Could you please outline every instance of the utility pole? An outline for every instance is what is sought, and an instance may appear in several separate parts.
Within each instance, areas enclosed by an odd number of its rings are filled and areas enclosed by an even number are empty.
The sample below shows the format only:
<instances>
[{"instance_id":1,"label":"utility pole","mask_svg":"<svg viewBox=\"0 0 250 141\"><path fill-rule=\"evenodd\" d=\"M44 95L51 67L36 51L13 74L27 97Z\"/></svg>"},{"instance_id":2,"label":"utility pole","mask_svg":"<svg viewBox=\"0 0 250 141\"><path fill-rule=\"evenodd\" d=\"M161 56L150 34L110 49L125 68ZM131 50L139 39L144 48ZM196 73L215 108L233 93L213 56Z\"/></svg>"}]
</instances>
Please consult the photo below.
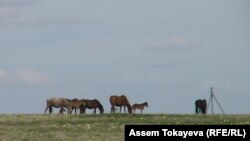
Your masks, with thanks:
<instances>
[{"instance_id":1,"label":"utility pole","mask_svg":"<svg viewBox=\"0 0 250 141\"><path fill-rule=\"evenodd\" d=\"M209 105L211 102L211 114L214 114L213 109L213 99L214 99L219 107L223 114L225 114L224 111L220 105L218 101L213 92L213 88L212 86L211 91L210 97L208 103L207 110L208 112Z\"/></svg>"}]
</instances>

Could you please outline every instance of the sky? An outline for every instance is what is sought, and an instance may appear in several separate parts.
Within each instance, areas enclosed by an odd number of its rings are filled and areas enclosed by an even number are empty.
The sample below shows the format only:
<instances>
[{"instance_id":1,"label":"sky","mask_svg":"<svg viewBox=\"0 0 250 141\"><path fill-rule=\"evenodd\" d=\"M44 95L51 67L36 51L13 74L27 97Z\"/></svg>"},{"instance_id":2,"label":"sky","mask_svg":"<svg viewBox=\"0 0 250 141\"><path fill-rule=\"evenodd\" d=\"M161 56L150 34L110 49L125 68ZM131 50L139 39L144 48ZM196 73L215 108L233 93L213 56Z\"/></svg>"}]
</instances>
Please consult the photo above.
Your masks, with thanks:
<instances>
[{"instance_id":1,"label":"sky","mask_svg":"<svg viewBox=\"0 0 250 141\"><path fill-rule=\"evenodd\" d=\"M46 107L46 99L53 97L97 99L103 104L105 113L110 113L109 96L114 95L126 95L131 104L148 102L149 107L144 109L144 113L153 114L157 113L170 114L195 114L194 100L205 99L209 101L211 86L218 102L226 114L250 114L250 15L250 1L246 0L130 0L123 1L115 0L76 0L72 1L64 0L0 0L0 114L43 114ZM216 101L213 102L214 113L222 113ZM92 109L87 111L92 114Z\"/></svg>"}]
</instances>

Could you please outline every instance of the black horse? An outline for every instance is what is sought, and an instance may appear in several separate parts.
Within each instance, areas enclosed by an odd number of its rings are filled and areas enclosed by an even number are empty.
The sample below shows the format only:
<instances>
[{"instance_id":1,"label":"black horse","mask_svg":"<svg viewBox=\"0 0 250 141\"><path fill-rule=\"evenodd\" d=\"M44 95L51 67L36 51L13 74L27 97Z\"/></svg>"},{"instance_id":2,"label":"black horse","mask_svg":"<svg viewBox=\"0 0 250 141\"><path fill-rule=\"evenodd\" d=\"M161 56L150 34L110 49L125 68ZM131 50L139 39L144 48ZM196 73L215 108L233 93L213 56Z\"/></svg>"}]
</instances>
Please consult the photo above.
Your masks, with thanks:
<instances>
[{"instance_id":1,"label":"black horse","mask_svg":"<svg viewBox=\"0 0 250 141\"><path fill-rule=\"evenodd\" d=\"M203 113L201 114L206 114L207 110L206 112L207 107L207 103L205 99L201 100L202 99L199 99L195 101L195 110L196 114L198 114Z\"/></svg>"}]
</instances>

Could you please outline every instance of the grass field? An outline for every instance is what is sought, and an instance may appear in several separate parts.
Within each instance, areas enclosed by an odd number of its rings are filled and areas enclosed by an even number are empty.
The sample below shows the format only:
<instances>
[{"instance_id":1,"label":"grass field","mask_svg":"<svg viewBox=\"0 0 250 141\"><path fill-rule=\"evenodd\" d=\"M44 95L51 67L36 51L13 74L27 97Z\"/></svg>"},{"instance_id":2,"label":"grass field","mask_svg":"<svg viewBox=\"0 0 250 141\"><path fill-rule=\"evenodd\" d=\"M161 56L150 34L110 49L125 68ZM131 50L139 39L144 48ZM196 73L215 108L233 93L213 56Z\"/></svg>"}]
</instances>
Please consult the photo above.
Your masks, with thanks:
<instances>
[{"instance_id":1,"label":"grass field","mask_svg":"<svg viewBox=\"0 0 250 141\"><path fill-rule=\"evenodd\" d=\"M146 124L177 125L175 124L182 125L186 124L191 125L216 125L220 124L227 125L250 125L250 115L182 115L159 114L133 115L124 114L82 115L25 115L20 114L16 115L0 115L0 141L21 141L19 140L27 141L56 141L60 140L73 141L80 141L84 140L91 141L124 141L124 124Z\"/></svg>"}]
</instances>

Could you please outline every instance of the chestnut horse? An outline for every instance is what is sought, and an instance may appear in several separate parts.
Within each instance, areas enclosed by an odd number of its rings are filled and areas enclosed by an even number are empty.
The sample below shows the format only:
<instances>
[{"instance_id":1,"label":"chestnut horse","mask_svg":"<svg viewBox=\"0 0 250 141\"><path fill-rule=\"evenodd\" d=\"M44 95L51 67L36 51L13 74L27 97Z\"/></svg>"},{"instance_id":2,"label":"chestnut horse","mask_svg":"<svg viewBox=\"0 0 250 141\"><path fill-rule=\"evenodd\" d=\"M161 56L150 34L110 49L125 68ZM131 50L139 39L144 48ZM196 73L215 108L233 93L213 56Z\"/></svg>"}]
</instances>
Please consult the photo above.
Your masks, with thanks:
<instances>
[{"instance_id":1,"label":"chestnut horse","mask_svg":"<svg viewBox=\"0 0 250 141\"><path fill-rule=\"evenodd\" d=\"M80 110L82 110L79 112L84 113L85 113L87 107L89 109L94 109L93 114L97 113L96 112L96 108L98 108L101 115L102 114L104 113L104 109L101 103L96 99L91 100L87 99L83 99L85 103L85 105L81 106Z\"/></svg>"},{"instance_id":2,"label":"chestnut horse","mask_svg":"<svg viewBox=\"0 0 250 141\"><path fill-rule=\"evenodd\" d=\"M71 113L72 108L71 107L71 101L69 99L63 98L49 98L51 99L47 99L47 106L46 106L44 114L46 114L46 112L49 108L49 114L53 113L52 112L52 107L59 108L61 108L59 112L61 114L63 114L64 108L67 108L68 113Z\"/></svg>"},{"instance_id":3,"label":"chestnut horse","mask_svg":"<svg viewBox=\"0 0 250 141\"><path fill-rule=\"evenodd\" d=\"M148 107L148 103L146 102L145 102L141 104L134 103L136 104L133 104L132 108L133 108L135 114L136 109L140 109L141 111L141 115L142 113L142 112L145 106Z\"/></svg>"},{"instance_id":4,"label":"chestnut horse","mask_svg":"<svg viewBox=\"0 0 250 141\"><path fill-rule=\"evenodd\" d=\"M207 103L205 99L201 100L202 99L199 99L195 101L195 110L196 114L203 113L201 114L206 114Z\"/></svg>"},{"instance_id":5,"label":"chestnut horse","mask_svg":"<svg viewBox=\"0 0 250 141\"><path fill-rule=\"evenodd\" d=\"M114 96L110 96L110 97L109 101L110 99L111 109L111 113L115 113L115 106L120 107L120 112L121 114L121 109L123 105L124 107L124 113L126 113L126 105L128 109L128 113L132 113L132 108L126 96L122 95L120 96L112 95Z\"/></svg>"}]
</instances>

